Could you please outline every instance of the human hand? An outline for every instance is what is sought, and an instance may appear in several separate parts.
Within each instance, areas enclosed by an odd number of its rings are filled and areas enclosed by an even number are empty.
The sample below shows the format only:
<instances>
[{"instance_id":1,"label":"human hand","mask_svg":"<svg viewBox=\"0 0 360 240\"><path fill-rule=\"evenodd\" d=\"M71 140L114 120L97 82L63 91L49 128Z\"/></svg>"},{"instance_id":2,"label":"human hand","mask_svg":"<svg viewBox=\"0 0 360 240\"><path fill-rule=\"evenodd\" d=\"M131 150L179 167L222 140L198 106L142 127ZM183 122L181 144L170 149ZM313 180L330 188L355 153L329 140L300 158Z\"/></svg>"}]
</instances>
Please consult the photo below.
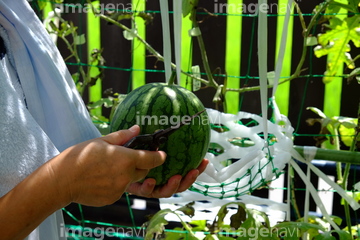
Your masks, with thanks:
<instances>
[{"instance_id":1,"label":"human hand","mask_svg":"<svg viewBox=\"0 0 360 240\"><path fill-rule=\"evenodd\" d=\"M127 130L123 130L112 133L106 136L91 140L74 146L67 149L57 157L50 161L51 170L54 175L54 180L60 190L64 192L67 197L68 201L93 206L101 206L111 204L120 198L129 185L142 179L148 174L149 170L162 164L166 158L166 154L161 151L155 151L135 150L127 148L121 146L133 137L139 134L139 127L135 126Z\"/></svg>"},{"instance_id":2,"label":"human hand","mask_svg":"<svg viewBox=\"0 0 360 240\"><path fill-rule=\"evenodd\" d=\"M142 184L138 182L130 184L126 191L133 194L144 197L153 198L164 198L171 197L174 193L186 191L194 182L199 175L204 171L206 167L209 162L206 158L201 163L198 168L190 171L183 179L181 175L176 175L170 178L168 182L164 185L159 187L155 186L156 182L155 179L151 178L146 179Z\"/></svg>"}]
</instances>

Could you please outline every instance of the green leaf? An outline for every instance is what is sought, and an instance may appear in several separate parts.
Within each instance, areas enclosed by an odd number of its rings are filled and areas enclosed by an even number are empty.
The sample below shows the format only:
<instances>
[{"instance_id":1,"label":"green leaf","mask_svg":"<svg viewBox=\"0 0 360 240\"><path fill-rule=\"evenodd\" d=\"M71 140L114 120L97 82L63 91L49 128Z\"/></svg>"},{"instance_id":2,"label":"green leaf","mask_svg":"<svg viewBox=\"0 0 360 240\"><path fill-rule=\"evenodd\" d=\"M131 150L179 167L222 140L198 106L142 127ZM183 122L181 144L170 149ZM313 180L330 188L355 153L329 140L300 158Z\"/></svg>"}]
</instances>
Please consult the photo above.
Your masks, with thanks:
<instances>
[{"instance_id":1,"label":"green leaf","mask_svg":"<svg viewBox=\"0 0 360 240\"><path fill-rule=\"evenodd\" d=\"M224 219L228 212L227 207L231 205L238 205L236 206L241 207L244 209L246 209L246 205L240 202L231 202L221 206L221 208L219 210L215 219L210 227L209 231L214 232L227 226L224 225Z\"/></svg>"},{"instance_id":2,"label":"green leaf","mask_svg":"<svg viewBox=\"0 0 360 240\"><path fill-rule=\"evenodd\" d=\"M77 45L81 45L85 43L86 42L85 35L86 34L83 34L75 36L74 40L74 44Z\"/></svg>"},{"instance_id":3,"label":"green leaf","mask_svg":"<svg viewBox=\"0 0 360 240\"><path fill-rule=\"evenodd\" d=\"M209 235L211 234L207 235L206 236L204 239L205 240L218 240L219 238L214 234Z\"/></svg>"},{"instance_id":4,"label":"green leaf","mask_svg":"<svg viewBox=\"0 0 360 240\"><path fill-rule=\"evenodd\" d=\"M77 73L72 74L72 78L76 84L79 80L80 78L80 73L76 72Z\"/></svg>"},{"instance_id":5,"label":"green leaf","mask_svg":"<svg viewBox=\"0 0 360 240\"><path fill-rule=\"evenodd\" d=\"M348 79L351 80L355 77L357 77L360 73L360 68L356 68L348 75Z\"/></svg>"},{"instance_id":6,"label":"green leaf","mask_svg":"<svg viewBox=\"0 0 360 240\"><path fill-rule=\"evenodd\" d=\"M347 128L356 128L357 126L357 122L358 120L354 118L345 117L341 117L341 116L339 117L334 117L334 119L340 123L342 125Z\"/></svg>"},{"instance_id":7,"label":"green leaf","mask_svg":"<svg viewBox=\"0 0 360 240\"><path fill-rule=\"evenodd\" d=\"M278 224L273 227L278 233L286 234L285 238L283 239L299 239L304 233L308 233L310 237L309 238L309 239L313 239L313 237L318 235L320 230L321 231L326 231L324 228L318 225L304 222L283 222Z\"/></svg>"},{"instance_id":8,"label":"green leaf","mask_svg":"<svg viewBox=\"0 0 360 240\"><path fill-rule=\"evenodd\" d=\"M353 238L349 232L341 230L334 230L330 232L335 232L339 235L339 239L344 240L352 240Z\"/></svg>"},{"instance_id":9,"label":"green leaf","mask_svg":"<svg viewBox=\"0 0 360 240\"><path fill-rule=\"evenodd\" d=\"M343 220L341 220L343 219L337 216L333 216L332 214L331 218L335 224L339 225L340 226Z\"/></svg>"},{"instance_id":10,"label":"green leaf","mask_svg":"<svg viewBox=\"0 0 360 240\"><path fill-rule=\"evenodd\" d=\"M47 2L42 0L38 0L37 2L40 10L43 10L46 6Z\"/></svg>"},{"instance_id":11,"label":"green leaf","mask_svg":"<svg viewBox=\"0 0 360 240\"><path fill-rule=\"evenodd\" d=\"M192 229L194 232L197 231L208 231L207 222L207 220L194 220L188 223L193 226Z\"/></svg>"},{"instance_id":12,"label":"green leaf","mask_svg":"<svg viewBox=\"0 0 360 240\"><path fill-rule=\"evenodd\" d=\"M187 234L182 228L178 227L174 228L174 229L170 231L166 231L164 240L177 240L186 239L187 235ZM191 239L190 237L189 239Z\"/></svg>"},{"instance_id":13,"label":"green leaf","mask_svg":"<svg viewBox=\"0 0 360 240\"><path fill-rule=\"evenodd\" d=\"M61 36L65 37L69 35L74 31L75 32L77 28L70 25L68 21L64 21L66 22L62 22L60 26L61 26L60 31L58 33L59 36Z\"/></svg>"},{"instance_id":14,"label":"green leaf","mask_svg":"<svg viewBox=\"0 0 360 240\"><path fill-rule=\"evenodd\" d=\"M107 98L102 98L99 100L95 102L90 103L87 105L89 109L95 109L103 106L107 108L109 108L113 107L114 102L113 101L111 97Z\"/></svg>"},{"instance_id":15,"label":"green leaf","mask_svg":"<svg viewBox=\"0 0 360 240\"><path fill-rule=\"evenodd\" d=\"M235 240L233 239L235 238L226 236L220 235L218 233L217 238L217 239L222 240Z\"/></svg>"},{"instance_id":16,"label":"green leaf","mask_svg":"<svg viewBox=\"0 0 360 240\"><path fill-rule=\"evenodd\" d=\"M318 44L317 38L314 36L309 36L311 37L307 37L306 42L306 46L314 46Z\"/></svg>"},{"instance_id":17,"label":"green leaf","mask_svg":"<svg viewBox=\"0 0 360 240\"><path fill-rule=\"evenodd\" d=\"M145 238L143 239L148 240L152 240L154 235L155 235L155 239L164 232L165 228L164 226L168 224L169 223L165 220L165 216L169 213L172 213L173 211L169 209L165 209L158 211L150 220L147 224Z\"/></svg>"},{"instance_id":18,"label":"green leaf","mask_svg":"<svg viewBox=\"0 0 360 240\"><path fill-rule=\"evenodd\" d=\"M192 10L195 7L193 6L197 6L198 2L198 0L183 0L182 5L182 9L183 17L185 17L190 14Z\"/></svg>"},{"instance_id":19,"label":"green leaf","mask_svg":"<svg viewBox=\"0 0 360 240\"><path fill-rule=\"evenodd\" d=\"M225 206L222 206L218 212L216 220L214 220L214 225L215 223L217 227L221 228L224 222L223 223L225 216L226 216L228 212L227 207L227 205L223 205Z\"/></svg>"},{"instance_id":20,"label":"green leaf","mask_svg":"<svg viewBox=\"0 0 360 240\"><path fill-rule=\"evenodd\" d=\"M336 240L336 238L332 236L330 232L325 232L323 233L318 235L313 239L316 240Z\"/></svg>"},{"instance_id":21,"label":"green leaf","mask_svg":"<svg viewBox=\"0 0 360 240\"><path fill-rule=\"evenodd\" d=\"M327 9L331 10L325 13L335 14L339 12L341 8L346 10L350 12L352 12L357 11L349 5L344 4L339 2L333 1L332 2Z\"/></svg>"},{"instance_id":22,"label":"green leaf","mask_svg":"<svg viewBox=\"0 0 360 240\"><path fill-rule=\"evenodd\" d=\"M253 229L258 229L262 227L264 227L262 221L259 220L262 219L258 217L260 212L254 209L246 209L247 215L247 219L242 223L241 227L246 229L250 229L255 228Z\"/></svg>"},{"instance_id":23,"label":"green leaf","mask_svg":"<svg viewBox=\"0 0 360 240\"><path fill-rule=\"evenodd\" d=\"M328 55L328 61L326 74L330 76L334 76L337 72L338 67L345 63L349 69L353 69L355 67L351 56L349 53L351 49L349 43L352 42L355 47L360 47L360 40L359 42L360 34L360 17L356 15L342 20L336 17L331 18L328 26L330 29L325 33L318 36L318 41L320 45L314 48L314 52L317 57Z\"/></svg>"},{"instance_id":24,"label":"green leaf","mask_svg":"<svg viewBox=\"0 0 360 240\"><path fill-rule=\"evenodd\" d=\"M194 210L193 206L195 203L196 202L191 202L189 203L184 206L177 209L176 210L176 211L180 211L184 213L186 215L190 217L193 217L195 213L195 208Z\"/></svg>"},{"instance_id":25,"label":"green leaf","mask_svg":"<svg viewBox=\"0 0 360 240\"><path fill-rule=\"evenodd\" d=\"M339 130L341 140L347 147L351 147L354 139L355 133L355 128L348 128L343 125L340 125Z\"/></svg>"},{"instance_id":26,"label":"green leaf","mask_svg":"<svg viewBox=\"0 0 360 240\"><path fill-rule=\"evenodd\" d=\"M238 208L237 212L230 217L231 223L230 221L230 226L235 229L238 229L241 225L246 219L246 213L245 209L241 206L238 206Z\"/></svg>"}]
</instances>

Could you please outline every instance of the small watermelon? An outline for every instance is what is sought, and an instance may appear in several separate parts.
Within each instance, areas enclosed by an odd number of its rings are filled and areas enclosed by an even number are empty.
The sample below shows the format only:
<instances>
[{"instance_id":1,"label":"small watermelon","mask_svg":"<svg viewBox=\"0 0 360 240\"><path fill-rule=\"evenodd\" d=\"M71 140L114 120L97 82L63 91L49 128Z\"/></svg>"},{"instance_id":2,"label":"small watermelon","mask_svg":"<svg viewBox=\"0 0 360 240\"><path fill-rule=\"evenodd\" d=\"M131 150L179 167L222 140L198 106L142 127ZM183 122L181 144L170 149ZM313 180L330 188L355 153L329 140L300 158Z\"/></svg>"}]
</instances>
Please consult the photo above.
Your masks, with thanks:
<instances>
[{"instance_id":1,"label":"small watermelon","mask_svg":"<svg viewBox=\"0 0 360 240\"><path fill-rule=\"evenodd\" d=\"M122 102L117 106L110 125L110 132L127 129L136 124L141 128L140 134L149 134L161 129L165 129L176 125L185 119L205 109L200 100L190 91L177 85L169 85L162 83L149 83L138 88L130 92ZM170 177L178 174L185 176L190 170L198 167L207 152L210 139L210 124L206 111L193 119L191 123L183 126L169 136L168 140L158 149L167 153L167 158L164 164L151 170L146 178L154 178L158 186L166 183Z\"/></svg>"}]
</instances>

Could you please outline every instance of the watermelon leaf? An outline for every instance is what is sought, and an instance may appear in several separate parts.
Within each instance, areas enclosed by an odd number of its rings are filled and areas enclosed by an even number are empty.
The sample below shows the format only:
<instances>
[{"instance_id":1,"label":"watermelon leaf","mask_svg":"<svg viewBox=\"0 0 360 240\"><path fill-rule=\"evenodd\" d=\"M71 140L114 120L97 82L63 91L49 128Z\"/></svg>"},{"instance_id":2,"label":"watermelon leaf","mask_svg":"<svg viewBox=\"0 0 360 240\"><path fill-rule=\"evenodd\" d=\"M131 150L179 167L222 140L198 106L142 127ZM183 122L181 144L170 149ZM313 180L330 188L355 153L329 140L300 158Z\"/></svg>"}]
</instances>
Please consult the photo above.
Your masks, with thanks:
<instances>
[{"instance_id":1,"label":"watermelon leaf","mask_svg":"<svg viewBox=\"0 0 360 240\"><path fill-rule=\"evenodd\" d=\"M183 0L182 5L183 18L184 17L185 17L190 14L192 10L195 7L193 6L197 6L198 2L198 0Z\"/></svg>"},{"instance_id":2,"label":"watermelon leaf","mask_svg":"<svg viewBox=\"0 0 360 240\"><path fill-rule=\"evenodd\" d=\"M316 240L336 240L336 238L332 236L330 232L325 232L323 233L318 235L313 239Z\"/></svg>"},{"instance_id":3,"label":"watermelon leaf","mask_svg":"<svg viewBox=\"0 0 360 240\"><path fill-rule=\"evenodd\" d=\"M238 229L241 225L246 219L246 213L245 209L241 206L238 206L238 208L237 212L230 217L231 222L230 225L233 228Z\"/></svg>"},{"instance_id":4,"label":"watermelon leaf","mask_svg":"<svg viewBox=\"0 0 360 240\"><path fill-rule=\"evenodd\" d=\"M181 211L182 212L186 215L190 217L193 217L195 213L195 208L194 210L193 206L195 203L196 202L191 202L189 203L184 206L177 209L177 211Z\"/></svg>"},{"instance_id":5,"label":"watermelon leaf","mask_svg":"<svg viewBox=\"0 0 360 240\"><path fill-rule=\"evenodd\" d=\"M339 239L353 239L353 238L348 232L341 230L334 230L331 232L334 232L338 234L339 235Z\"/></svg>"},{"instance_id":6,"label":"watermelon leaf","mask_svg":"<svg viewBox=\"0 0 360 240\"><path fill-rule=\"evenodd\" d=\"M158 211L151 219L148 223L147 227L146 228L145 240L149 240L153 239L154 234L156 239L164 232L165 228L164 226L168 224L168 223L165 219L165 217L167 214L172 212L172 210L168 209L165 209Z\"/></svg>"},{"instance_id":7,"label":"watermelon leaf","mask_svg":"<svg viewBox=\"0 0 360 240\"><path fill-rule=\"evenodd\" d=\"M310 223L302 222L281 222L273 227L274 231L274 233L284 236L284 239L298 239L306 233L309 235L309 239L314 239L312 238L318 235L319 235L319 231L324 232L326 231L326 229L319 225Z\"/></svg>"},{"instance_id":8,"label":"watermelon leaf","mask_svg":"<svg viewBox=\"0 0 360 240\"><path fill-rule=\"evenodd\" d=\"M314 49L314 54L319 58L323 56L327 56L327 65L323 80L325 84L334 80L333 76L339 74L338 70L345 64L348 69L354 69L355 67L354 61L350 53L351 49L350 45L352 44L359 49L360 45L360 41L358 40L360 36L360 18L357 14L353 15L346 15L341 13L358 13L358 7L359 1L355 0L345 1L340 0L336 1L329 1L323 19L328 20L328 24L323 24L326 30L324 33L318 35L318 44Z\"/></svg>"},{"instance_id":9,"label":"watermelon leaf","mask_svg":"<svg viewBox=\"0 0 360 240\"><path fill-rule=\"evenodd\" d=\"M78 35L74 37L74 44L79 45L85 44L86 40L85 38L85 34L80 34L82 35Z\"/></svg>"},{"instance_id":10,"label":"watermelon leaf","mask_svg":"<svg viewBox=\"0 0 360 240\"><path fill-rule=\"evenodd\" d=\"M194 231L204 231L204 232L208 231L207 222L207 220L194 220L188 223L193 226L192 229Z\"/></svg>"},{"instance_id":11,"label":"watermelon leaf","mask_svg":"<svg viewBox=\"0 0 360 240\"><path fill-rule=\"evenodd\" d=\"M339 132L340 134L341 140L347 147L351 147L352 144L354 139L355 133L355 127L353 128L346 127L346 125L342 124L341 124L339 128ZM355 120L357 120L356 118Z\"/></svg>"}]
</instances>

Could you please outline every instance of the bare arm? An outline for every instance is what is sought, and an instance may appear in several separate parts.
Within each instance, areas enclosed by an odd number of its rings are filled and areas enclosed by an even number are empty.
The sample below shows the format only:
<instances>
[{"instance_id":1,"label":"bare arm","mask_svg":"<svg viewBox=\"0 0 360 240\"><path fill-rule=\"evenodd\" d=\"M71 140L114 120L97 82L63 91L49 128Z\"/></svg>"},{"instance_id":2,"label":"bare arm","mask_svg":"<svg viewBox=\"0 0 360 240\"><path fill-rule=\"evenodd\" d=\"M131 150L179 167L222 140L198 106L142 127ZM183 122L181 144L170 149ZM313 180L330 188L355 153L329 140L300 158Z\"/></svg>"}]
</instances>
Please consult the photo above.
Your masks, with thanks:
<instances>
[{"instance_id":1,"label":"bare arm","mask_svg":"<svg viewBox=\"0 0 360 240\"><path fill-rule=\"evenodd\" d=\"M120 146L129 139L138 134L138 127L131 130L120 131L107 136L79 144L69 148L39 168L20 183L12 190L0 199L0 231L4 240L10 240L23 239L45 219L54 212L72 202L93 206L101 206L113 203L118 200L130 184L144 178L150 169L159 165L165 161L166 155L162 152L154 152L128 149Z\"/></svg>"},{"instance_id":2,"label":"bare arm","mask_svg":"<svg viewBox=\"0 0 360 240\"><path fill-rule=\"evenodd\" d=\"M8 240L23 239L44 220L51 214L72 202L93 206L102 206L111 204L120 198L122 194L126 191L145 197L169 197L176 192L180 192L189 188L199 174L204 171L208 161L204 160L198 169L193 170L183 178L179 175L173 176L166 185L156 189L154 179L147 179L142 184L137 182L145 177L150 169L162 164L167 156L164 152L154 152L129 149L120 146L140 132L137 126L130 129L113 133L106 136L79 144L69 148L36 170L7 194L0 198L0 225L1 239Z\"/></svg>"}]
</instances>

